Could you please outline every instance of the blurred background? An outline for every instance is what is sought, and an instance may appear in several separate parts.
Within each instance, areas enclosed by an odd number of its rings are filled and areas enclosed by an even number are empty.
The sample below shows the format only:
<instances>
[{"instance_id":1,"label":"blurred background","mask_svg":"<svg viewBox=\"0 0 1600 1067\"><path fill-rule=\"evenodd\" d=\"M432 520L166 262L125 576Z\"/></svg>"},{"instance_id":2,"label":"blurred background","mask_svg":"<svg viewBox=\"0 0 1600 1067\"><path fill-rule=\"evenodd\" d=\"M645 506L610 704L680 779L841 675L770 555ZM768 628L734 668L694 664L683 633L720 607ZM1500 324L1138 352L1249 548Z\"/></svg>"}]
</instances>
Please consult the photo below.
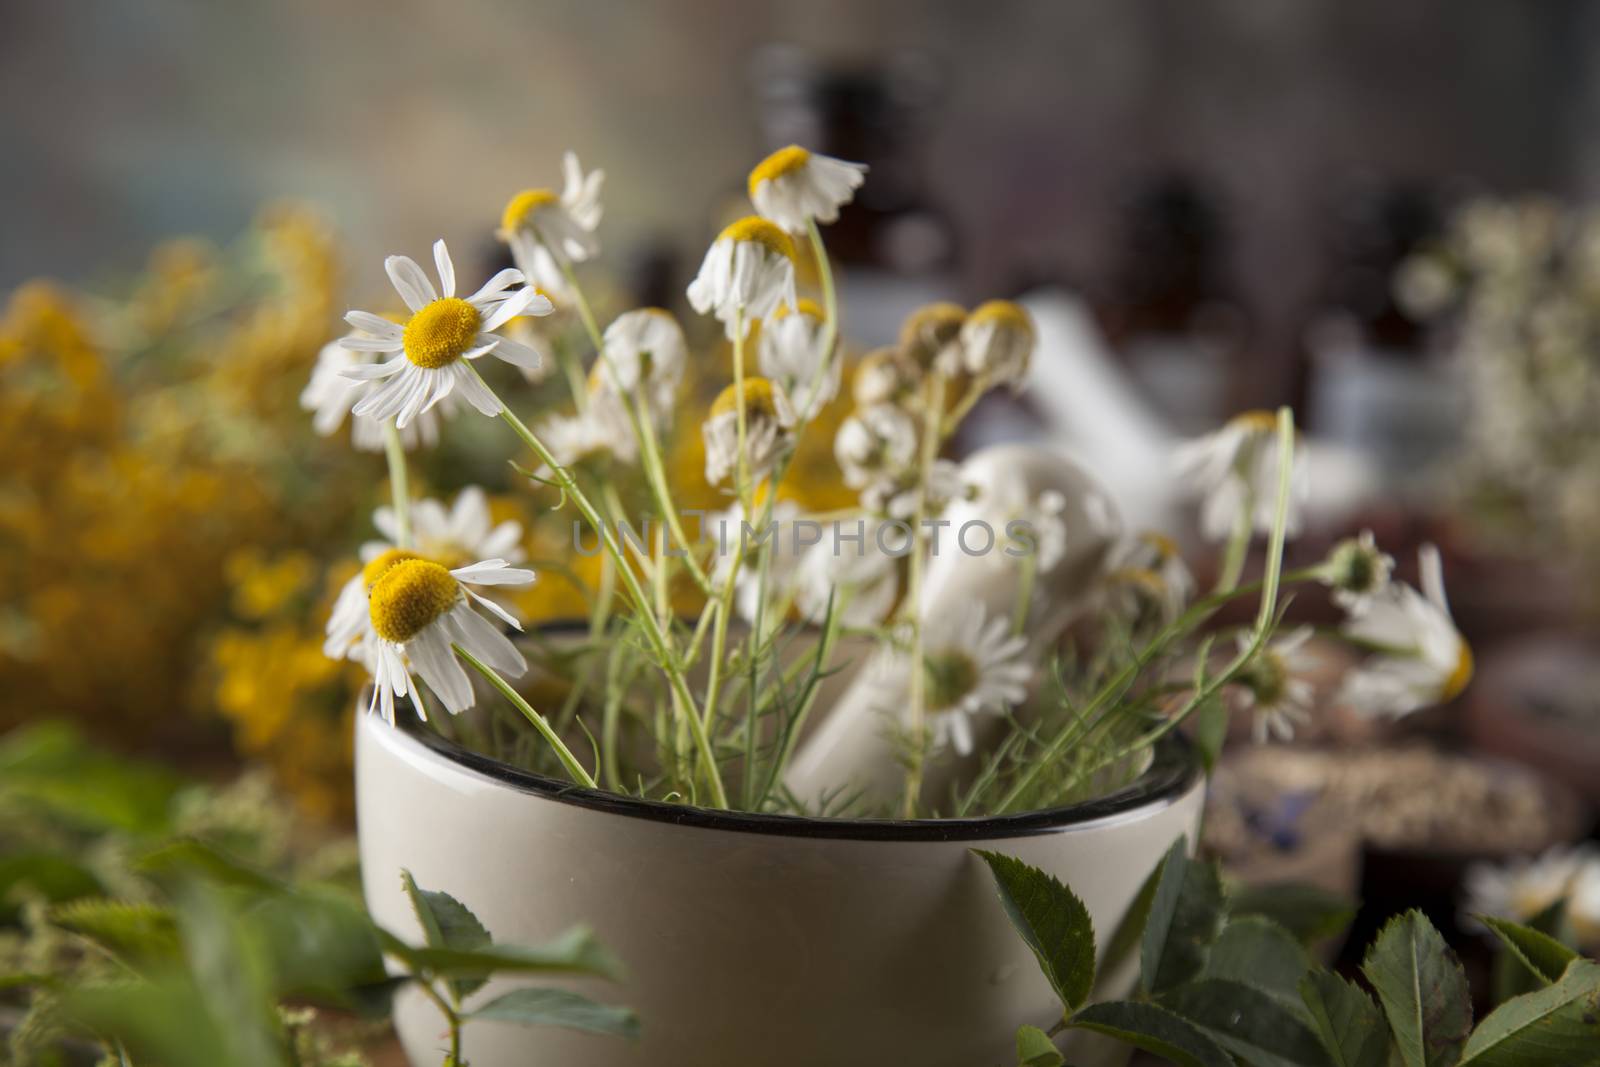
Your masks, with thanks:
<instances>
[{"instance_id":1,"label":"blurred background","mask_svg":"<svg viewBox=\"0 0 1600 1067\"><path fill-rule=\"evenodd\" d=\"M1023 298L1042 338L1028 393L981 408L964 444L1042 436L1074 446L1097 467L1135 522L1181 530L1193 522L1166 461L1172 445L1245 409L1293 404L1311 451L1316 509L1295 558L1317 560L1335 537L1369 526L1413 581L1417 545L1440 543L1458 625L1475 646L1477 678L1457 702L1393 727L1361 721L1332 708L1293 748L1240 749L1216 776L1210 847L1243 879L1305 878L1364 898L1373 917L1419 903L1452 929L1477 870L1583 840L1600 802L1600 675L1593 626L1600 600L1600 226L1590 207L1600 182L1600 5L1586 0L1283 4L1262 0L1101 4L692 1L650 6L575 0L229 5L153 0L139 5L0 5L0 201L9 206L0 255L0 435L8 443L0 512L0 728L66 719L106 744L161 754L215 780L258 762L303 815L338 828L348 817L349 710L355 679L320 655L321 622L382 488L380 462L313 435L296 397L343 309L386 298L381 258L447 238L467 275L495 264L498 209L518 188L555 183L564 149L607 171L601 276L610 310L651 302L676 309L709 238L742 202L744 173L768 150L792 142L871 165L869 181L828 239L840 263L847 333L859 350L891 340L904 312L931 299ZM464 432L425 464L424 487L507 486L499 458ZM541 581L535 618L582 608L573 590ZM1524 870L1520 911L1549 900ZM527 501L503 493L496 514L526 517ZM1587 921L1600 941L1600 870Z\"/></svg>"}]
</instances>

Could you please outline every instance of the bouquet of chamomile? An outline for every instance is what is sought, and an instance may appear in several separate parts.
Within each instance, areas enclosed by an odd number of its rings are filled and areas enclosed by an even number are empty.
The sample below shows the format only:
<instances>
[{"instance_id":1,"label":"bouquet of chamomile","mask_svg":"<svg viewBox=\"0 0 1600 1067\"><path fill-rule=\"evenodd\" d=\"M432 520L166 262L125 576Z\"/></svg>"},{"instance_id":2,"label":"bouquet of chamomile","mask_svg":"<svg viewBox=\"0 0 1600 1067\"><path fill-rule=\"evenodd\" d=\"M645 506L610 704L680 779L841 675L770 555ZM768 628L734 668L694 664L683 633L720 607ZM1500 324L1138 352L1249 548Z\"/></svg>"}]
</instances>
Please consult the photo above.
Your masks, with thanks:
<instances>
[{"instance_id":1,"label":"bouquet of chamomile","mask_svg":"<svg viewBox=\"0 0 1600 1067\"><path fill-rule=\"evenodd\" d=\"M368 712L584 788L704 807L835 817L962 817L1045 808L1116 791L1136 779L1180 725L1215 740L1231 711L1252 715L1257 739L1288 738L1320 700L1306 672L1308 629L1284 622L1289 587L1324 584L1348 616L1339 633L1367 655L1343 680L1342 700L1374 714L1398 716L1451 697L1470 677L1471 656L1448 615L1435 552L1424 551L1422 592L1390 579L1393 562L1363 533L1311 567L1284 570L1284 542L1297 531L1307 490L1289 413L1245 413L1175 456L1186 484L1204 497L1200 528L1224 546L1217 584L1199 591L1171 539L1124 528L1112 494L1087 470L1047 444L994 446L957 460L946 453L960 424L990 390L1024 388L1038 339L1032 317L1018 303L932 304L908 317L896 345L857 356L844 343L824 230L866 179L866 167L790 146L761 161L748 176L752 213L716 234L686 295L693 312L716 320L699 355L669 310L625 309L602 326L581 277L599 255L602 176L567 156L564 188L520 191L505 206L498 231L515 265L485 279L460 277L442 240L429 268L398 254L384 264L404 309L395 315L349 311L350 334L325 347L303 399L324 434L350 422L353 445L386 455L392 498L330 614L326 650L371 672ZM483 491L465 486L451 503L412 497L407 461L476 417L504 422L508 456L533 508L570 535L565 562L598 558L580 620L525 629L513 607L520 588L542 579L517 521L494 523ZM817 512L790 485L807 431L826 433L850 506ZM728 379L707 410L692 402L685 381L727 353ZM704 472L673 461L681 437L699 431ZM1227 624L1222 609L1236 599L1256 604L1253 622ZM1260 579L1244 580L1254 541L1266 541Z\"/></svg>"}]
</instances>

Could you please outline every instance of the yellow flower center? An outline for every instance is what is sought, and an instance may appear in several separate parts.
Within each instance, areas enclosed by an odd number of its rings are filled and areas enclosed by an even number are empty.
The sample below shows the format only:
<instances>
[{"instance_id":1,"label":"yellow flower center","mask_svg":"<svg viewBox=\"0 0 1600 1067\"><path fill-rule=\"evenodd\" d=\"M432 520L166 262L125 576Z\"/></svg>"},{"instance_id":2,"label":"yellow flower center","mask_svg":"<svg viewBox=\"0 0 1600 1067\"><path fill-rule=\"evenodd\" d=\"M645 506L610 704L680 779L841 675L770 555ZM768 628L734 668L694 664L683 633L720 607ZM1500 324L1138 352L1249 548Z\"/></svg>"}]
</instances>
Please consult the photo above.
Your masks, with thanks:
<instances>
[{"instance_id":1,"label":"yellow flower center","mask_svg":"<svg viewBox=\"0 0 1600 1067\"><path fill-rule=\"evenodd\" d=\"M788 176L806 166L811 158L811 153L806 149L793 144L772 153L754 167L748 177L747 191L753 199L760 183Z\"/></svg>"},{"instance_id":2,"label":"yellow flower center","mask_svg":"<svg viewBox=\"0 0 1600 1067\"><path fill-rule=\"evenodd\" d=\"M793 242L785 232L773 223L757 216L749 216L732 223L719 234L717 241L751 242L762 245L771 253L793 260L795 253Z\"/></svg>"},{"instance_id":3,"label":"yellow flower center","mask_svg":"<svg viewBox=\"0 0 1600 1067\"><path fill-rule=\"evenodd\" d=\"M775 388L772 382L764 378L752 377L744 380L744 401L747 417L752 419L763 417L777 419L777 409ZM710 411L713 416L723 415L736 412L739 402L738 385L729 385L718 395Z\"/></svg>"},{"instance_id":4,"label":"yellow flower center","mask_svg":"<svg viewBox=\"0 0 1600 1067\"><path fill-rule=\"evenodd\" d=\"M532 215L550 203L557 202L559 198L553 191L546 188L524 190L514 195L508 202L502 214L501 228L503 233L508 234L513 233L527 225Z\"/></svg>"},{"instance_id":5,"label":"yellow flower center","mask_svg":"<svg viewBox=\"0 0 1600 1067\"><path fill-rule=\"evenodd\" d=\"M1156 553L1160 560L1165 561L1178 557L1179 551L1178 546L1170 537L1155 531L1145 531L1139 535L1141 541L1150 546Z\"/></svg>"},{"instance_id":6,"label":"yellow flower center","mask_svg":"<svg viewBox=\"0 0 1600 1067\"><path fill-rule=\"evenodd\" d=\"M417 552L391 547L375 557L364 566L362 572L362 580L364 588L370 591L380 578L392 567L407 560L422 558Z\"/></svg>"},{"instance_id":7,"label":"yellow flower center","mask_svg":"<svg viewBox=\"0 0 1600 1067\"><path fill-rule=\"evenodd\" d=\"M431 302L411 316L404 329L403 338L404 350L409 360L418 367L436 369L448 366L458 360L472 345L479 333L482 320L479 311L465 300L454 297L447 297Z\"/></svg>"},{"instance_id":8,"label":"yellow flower center","mask_svg":"<svg viewBox=\"0 0 1600 1067\"><path fill-rule=\"evenodd\" d=\"M397 562L379 578L369 594L369 615L375 632L383 639L398 644L407 642L451 609L459 596L459 582L441 565L424 559L411 559Z\"/></svg>"},{"instance_id":9,"label":"yellow flower center","mask_svg":"<svg viewBox=\"0 0 1600 1067\"><path fill-rule=\"evenodd\" d=\"M1234 426L1256 432L1271 432L1276 429L1277 418L1274 413L1264 410L1252 410L1236 415L1229 423Z\"/></svg>"},{"instance_id":10,"label":"yellow flower center","mask_svg":"<svg viewBox=\"0 0 1600 1067\"><path fill-rule=\"evenodd\" d=\"M773 314L773 321L780 321L787 318L792 314L799 314L807 316L818 322L825 320L826 314L821 305L816 301L810 298L800 298L793 310L786 304L780 304Z\"/></svg>"},{"instance_id":11,"label":"yellow flower center","mask_svg":"<svg viewBox=\"0 0 1600 1067\"><path fill-rule=\"evenodd\" d=\"M978 667L970 655L957 649L925 656L924 661L927 706L932 709L947 709L955 706L976 687L979 677Z\"/></svg>"},{"instance_id":12,"label":"yellow flower center","mask_svg":"<svg viewBox=\"0 0 1600 1067\"><path fill-rule=\"evenodd\" d=\"M1474 659L1470 647L1465 640L1460 640L1457 659L1454 669L1441 688L1440 702L1449 701L1462 692L1470 681L1474 672Z\"/></svg>"},{"instance_id":13,"label":"yellow flower center","mask_svg":"<svg viewBox=\"0 0 1600 1067\"><path fill-rule=\"evenodd\" d=\"M1018 330L1032 337L1034 327L1031 318L1021 306L1011 301L999 300L991 300L980 305L971 313L971 319L977 323L990 323L1005 328Z\"/></svg>"}]
</instances>

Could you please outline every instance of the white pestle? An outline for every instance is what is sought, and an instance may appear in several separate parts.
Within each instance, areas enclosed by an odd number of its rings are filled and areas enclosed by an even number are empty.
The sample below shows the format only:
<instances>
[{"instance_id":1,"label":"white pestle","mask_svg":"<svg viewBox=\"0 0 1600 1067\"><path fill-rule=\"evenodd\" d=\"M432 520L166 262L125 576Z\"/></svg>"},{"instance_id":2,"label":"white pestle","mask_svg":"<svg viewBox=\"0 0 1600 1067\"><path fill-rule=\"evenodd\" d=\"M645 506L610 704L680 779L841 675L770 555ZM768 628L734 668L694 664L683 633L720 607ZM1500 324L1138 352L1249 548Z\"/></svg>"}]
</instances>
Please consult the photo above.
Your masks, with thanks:
<instances>
[{"instance_id":1,"label":"white pestle","mask_svg":"<svg viewBox=\"0 0 1600 1067\"><path fill-rule=\"evenodd\" d=\"M1095 604L1110 549L1120 534L1120 519L1108 493L1085 468L1059 450L1040 445L1006 444L980 450L961 464L962 479L976 489L974 498L953 503L942 517L950 523L937 528L939 553L930 559L921 603L924 621L983 609L991 617L1012 618L1023 590L1023 561L1004 552L1009 544L1006 525L1024 511L1034 511L1041 495L1056 494L1066 539L1059 559L1034 579L1027 633L1030 661L1043 668L1042 658L1068 625ZM867 808L890 808L904 790L905 771L895 734L905 729L908 707L885 708L885 694L874 685L871 668L861 671L812 733L802 742L786 770L784 782L791 795L808 804L855 798ZM923 798L943 803L952 784L970 777L1003 735L1006 721L999 715L981 715L972 724L974 750L963 758L948 750L930 759L924 769ZM996 538L988 553L980 552L986 538L981 526L969 528L964 552L958 539L965 523L986 522Z\"/></svg>"}]
</instances>

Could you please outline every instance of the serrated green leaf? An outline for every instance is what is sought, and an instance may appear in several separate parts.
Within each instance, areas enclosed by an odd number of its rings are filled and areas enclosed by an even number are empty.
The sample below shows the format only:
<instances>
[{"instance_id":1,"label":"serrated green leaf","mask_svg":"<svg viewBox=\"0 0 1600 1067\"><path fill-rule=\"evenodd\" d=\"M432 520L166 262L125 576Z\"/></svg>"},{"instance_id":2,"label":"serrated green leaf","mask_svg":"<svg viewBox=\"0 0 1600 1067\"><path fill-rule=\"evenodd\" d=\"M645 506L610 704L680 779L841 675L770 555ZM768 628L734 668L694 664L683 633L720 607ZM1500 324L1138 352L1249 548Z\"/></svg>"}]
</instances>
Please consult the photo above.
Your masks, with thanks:
<instances>
[{"instance_id":1,"label":"serrated green leaf","mask_svg":"<svg viewBox=\"0 0 1600 1067\"><path fill-rule=\"evenodd\" d=\"M134 862L135 869L154 876L201 876L214 885L225 886L261 893L278 893L288 891L287 883L239 859L213 844L194 838L180 838L159 845L141 854Z\"/></svg>"},{"instance_id":2,"label":"serrated green leaf","mask_svg":"<svg viewBox=\"0 0 1600 1067\"><path fill-rule=\"evenodd\" d=\"M153 963L177 961L181 948L177 925L168 909L145 903L136 903L100 898L74 901L51 908L47 916L53 924L89 940L133 968L142 969Z\"/></svg>"},{"instance_id":3,"label":"serrated green leaf","mask_svg":"<svg viewBox=\"0 0 1600 1067\"><path fill-rule=\"evenodd\" d=\"M1177 985L1197 975L1203 969L1211 946L1223 925L1225 896L1216 865L1189 860L1186 839L1179 838L1165 856L1144 930L1141 948L1141 989L1151 994Z\"/></svg>"},{"instance_id":4,"label":"serrated green leaf","mask_svg":"<svg viewBox=\"0 0 1600 1067\"><path fill-rule=\"evenodd\" d=\"M1356 903L1343 896L1315 886L1285 883L1257 886L1237 886L1229 894L1229 912L1234 917L1258 915L1272 920L1287 929L1305 945L1310 946L1345 931L1358 909Z\"/></svg>"},{"instance_id":5,"label":"serrated green leaf","mask_svg":"<svg viewBox=\"0 0 1600 1067\"><path fill-rule=\"evenodd\" d=\"M1492 968L1492 1004L1502 1004L1516 996L1542 988L1547 983L1514 954L1508 951L1496 953ZM1576 940L1565 898L1559 898L1522 924L1553 939L1559 944L1570 946Z\"/></svg>"},{"instance_id":6,"label":"serrated green leaf","mask_svg":"<svg viewBox=\"0 0 1600 1067\"><path fill-rule=\"evenodd\" d=\"M1334 1067L1387 1067L1391 1055L1388 1025L1379 1007L1363 990L1330 972L1318 968L1306 975L1300 983L1300 993L1316 1031Z\"/></svg>"},{"instance_id":7,"label":"serrated green leaf","mask_svg":"<svg viewBox=\"0 0 1600 1067\"><path fill-rule=\"evenodd\" d=\"M639 1034L639 1023L635 1014L627 1008L598 1003L579 994L565 990L544 988L526 988L511 991L492 1000L469 1013L467 1019L508 1022L526 1026L547 1025L635 1040Z\"/></svg>"},{"instance_id":8,"label":"serrated green leaf","mask_svg":"<svg viewBox=\"0 0 1600 1067\"><path fill-rule=\"evenodd\" d=\"M1043 1029L1029 1025L1023 1025L1016 1032L1016 1048L1018 1067L1061 1067L1065 1060L1051 1038Z\"/></svg>"},{"instance_id":9,"label":"serrated green leaf","mask_svg":"<svg viewBox=\"0 0 1600 1067\"><path fill-rule=\"evenodd\" d=\"M412 946L384 931L379 931L380 941L386 953L408 964L416 971L443 978L483 978L499 973L560 973L585 974L616 979L622 975L621 965L596 940L587 928L575 927L543 946L532 947L498 944L472 950Z\"/></svg>"},{"instance_id":10,"label":"serrated green leaf","mask_svg":"<svg viewBox=\"0 0 1600 1067\"><path fill-rule=\"evenodd\" d=\"M1299 983L1312 967L1310 957L1302 946L1286 929L1262 916L1249 916L1229 921L1211 949L1204 973L1207 977L1236 981L1256 987L1299 1009L1300 1005Z\"/></svg>"},{"instance_id":11,"label":"serrated green leaf","mask_svg":"<svg viewBox=\"0 0 1600 1067\"><path fill-rule=\"evenodd\" d=\"M999 853L975 850L989 867L1009 920L1036 957L1041 969L1064 1006L1064 1015L1069 1015L1087 1000L1095 978L1095 942L1092 922L1082 901L1057 879L1014 858Z\"/></svg>"},{"instance_id":12,"label":"serrated green leaf","mask_svg":"<svg viewBox=\"0 0 1600 1067\"><path fill-rule=\"evenodd\" d=\"M1382 1004L1402 1060L1406 1067L1454 1067L1472 1026L1471 1005L1467 983L1460 964L1439 933L1421 913L1413 909L1393 919L1383 928L1367 953L1362 969Z\"/></svg>"},{"instance_id":13,"label":"serrated green leaf","mask_svg":"<svg viewBox=\"0 0 1600 1067\"><path fill-rule=\"evenodd\" d=\"M20 914L21 888L49 903L56 903L100 894L105 891L95 874L74 859L56 852L36 851L19 851L0 859L0 923L14 923Z\"/></svg>"},{"instance_id":14,"label":"serrated green leaf","mask_svg":"<svg viewBox=\"0 0 1600 1067\"><path fill-rule=\"evenodd\" d=\"M1214 698L1202 704L1193 715L1195 745L1207 774L1211 773L1226 741L1230 720L1229 708L1222 700Z\"/></svg>"},{"instance_id":15,"label":"serrated green leaf","mask_svg":"<svg viewBox=\"0 0 1600 1067\"><path fill-rule=\"evenodd\" d=\"M1162 869L1162 864L1158 863L1148 875L1123 918L1118 924L1103 952L1098 970L1103 975L1114 970L1127 956L1139 946L1147 922Z\"/></svg>"},{"instance_id":16,"label":"serrated green leaf","mask_svg":"<svg viewBox=\"0 0 1600 1067\"><path fill-rule=\"evenodd\" d=\"M492 944L492 936L470 909L447 893L420 889L409 870L402 870L402 884L423 929L426 942L431 947L473 952ZM486 975L479 978L457 978L450 983L458 1001L479 989L487 979Z\"/></svg>"},{"instance_id":17,"label":"serrated green leaf","mask_svg":"<svg viewBox=\"0 0 1600 1067\"><path fill-rule=\"evenodd\" d=\"M396 984L387 974L376 927L360 904L335 890L309 888L258 899L241 918L264 947L277 994L371 1014L382 1014Z\"/></svg>"},{"instance_id":18,"label":"serrated green leaf","mask_svg":"<svg viewBox=\"0 0 1600 1067\"><path fill-rule=\"evenodd\" d=\"M1206 978L1187 983L1160 995L1160 1003L1209 1036L1217 1044L1254 1067L1326 1067L1329 1060L1318 1039L1301 1016L1301 1004L1293 1008L1257 987L1230 980Z\"/></svg>"},{"instance_id":19,"label":"serrated green leaf","mask_svg":"<svg viewBox=\"0 0 1600 1067\"><path fill-rule=\"evenodd\" d=\"M1069 1027L1104 1034L1171 1061L1181 1067L1234 1067L1234 1061L1217 1043L1183 1018L1156 1004L1121 1001L1089 1005L1074 1015L1068 1022Z\"/></svg>"},{"instance_id":20,"label":"serrated green leaf","mask_svg":"<svg viewBox=\"0 0 1600 1067\"><path fill-rule=\"evenodd\" d=\"M1543 985L1557 981L1578 954L1552 937L1536 929L1493 916L1480 916L1481 921L1492 931L1511 955L1517 960Z\"/></svg>"},{"instance_id":21,"label":"serrated green leaf","mask_svg":"<svg viewBox=\"0 0 1600 1067\"><path fill-rule=\"evenodd\" d=\"M1515 998L1497 1008L1481 1022L1466 1043L1460 1067L1593 1067L1600 1062L1600 962L1575 958L1555 984Z\"/></svg>"}]
</instances>

